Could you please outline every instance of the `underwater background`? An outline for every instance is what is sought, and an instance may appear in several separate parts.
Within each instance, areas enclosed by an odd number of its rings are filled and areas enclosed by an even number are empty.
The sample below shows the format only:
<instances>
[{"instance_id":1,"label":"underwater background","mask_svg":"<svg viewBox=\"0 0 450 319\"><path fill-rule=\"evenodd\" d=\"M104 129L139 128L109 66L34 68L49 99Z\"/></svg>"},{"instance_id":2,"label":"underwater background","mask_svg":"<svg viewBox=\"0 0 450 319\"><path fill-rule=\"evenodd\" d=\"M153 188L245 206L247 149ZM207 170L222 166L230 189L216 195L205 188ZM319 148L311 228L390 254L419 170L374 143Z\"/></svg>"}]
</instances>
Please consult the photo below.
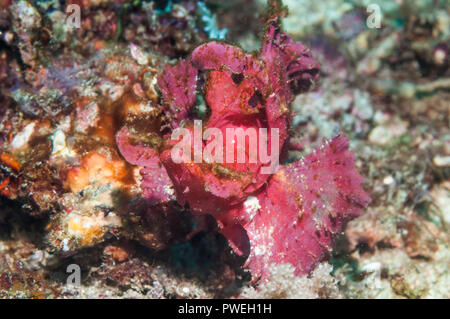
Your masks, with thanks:
<instances>
[{"instance_id":1,"label":"underwater background","mask_svg":"<svg viewBox=\"0 0 450 319\"><path fill-rule=\"evenodd\" d=\"M193 100L190 115L207 118L212 97L222 98L207 87L189 95L189 86L204 85L212 77L201 66L193 79L166 66L191 59L193 50L212 41L228 44L249 60L262 56L262 66L279 53L259 53L267 38L268 25L273 20L266 0L145 1L107 0L0 0L0 298L423 298L450 298L450 6L447 0L283 0L284 10L275 14L290 41L299 41L308 48L299 59L314 59L302 78L307 74L307 88L302 81L289 95L289 145L282 164L294 164L338 135L346 135L356 171L365 179L362 186L372 201L351 200L362 212L342 221L342 231L336 231L325 254L305 273L289 263L251 265L233 244L237 232L224 232L225 220L204 213L198 218L195 207L217 204L201 194L181 206L179 193L161 166L150 170L149 148L165 148L160 132L182 121L171 117L170 98L178 106L184 98ZM261 210L262 200L251 196L243 204L246 210ZM197 64L213 63L208 51ZM293 252L286 260L304 259L302 253ZM159 75L173 73L164 87ZM342 192L359 193L359 188L353 185ZM120 140L123 127L129 129L124 142ZM246 226L248 237L258 231ZM258 280L252 273L255 269L263 274ZM213 72L225 72L226 63ZM80 278L70 276L79 270ZM317 75L315 62L321 67Z\"/></svg>"}]
</instances>

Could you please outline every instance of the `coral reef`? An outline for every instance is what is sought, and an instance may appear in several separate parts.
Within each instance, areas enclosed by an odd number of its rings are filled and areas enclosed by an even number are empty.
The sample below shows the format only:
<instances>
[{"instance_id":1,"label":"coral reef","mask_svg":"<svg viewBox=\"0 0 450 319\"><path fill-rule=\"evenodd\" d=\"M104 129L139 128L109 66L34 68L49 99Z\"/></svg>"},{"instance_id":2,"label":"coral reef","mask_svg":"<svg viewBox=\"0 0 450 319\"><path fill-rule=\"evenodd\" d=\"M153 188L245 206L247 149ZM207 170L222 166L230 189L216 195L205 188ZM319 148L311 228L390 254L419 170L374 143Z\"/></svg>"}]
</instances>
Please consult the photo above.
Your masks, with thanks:
<instances>
[{"instance_id":1,"label":"coral reef","mask_svg":"<svg viewBox=\"0 0 450 319\"><path fill-rule=\"evenodd\" d=\"M162 1L86 0L0 1L0 298L450 298L449 178L450 148L449 66L450 12L446 1L325 0L318 2L296 0L274 1L258 0L204 1L184 0ZM270 139L266 151L277 141L281 152L271 159L280 165L263 174L268 162L258 158L251 163L252 149L243 153L244 163L237 163L238 150L229 164L224 153L203 164L195 161L196 152L214 155L213 146L238 143L237 138L224 138L221 144L211 138L196 145L195 136L215 127L225 137L227 129L255 129L257 140ZM172 154L179 144L170 135L181 130L190 134L194 144L186 151L195 157L191 163L175 162ZM81 267L81 285L68 284L70 265ZM369 27L370 5L381 9L380 27Z\"/></svg>"}]
</instances>

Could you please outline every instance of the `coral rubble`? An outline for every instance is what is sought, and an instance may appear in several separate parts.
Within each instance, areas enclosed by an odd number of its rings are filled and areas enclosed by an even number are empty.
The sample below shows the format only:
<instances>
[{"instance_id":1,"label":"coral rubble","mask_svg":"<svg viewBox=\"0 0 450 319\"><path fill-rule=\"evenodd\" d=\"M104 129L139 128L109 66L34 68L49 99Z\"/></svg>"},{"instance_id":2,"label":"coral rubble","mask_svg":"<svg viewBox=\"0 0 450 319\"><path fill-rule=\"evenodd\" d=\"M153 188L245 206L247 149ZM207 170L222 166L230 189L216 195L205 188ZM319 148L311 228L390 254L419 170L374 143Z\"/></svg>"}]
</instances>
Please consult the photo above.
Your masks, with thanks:
<instances>
[{"instance_id":1,"label":"coral rubble","mask_svg":"<svg viewBox=\"0 0 450 319\"><path fill-rule=\"evenodd\" d=\"M0 298L380 298L449 298L449 167L450 149L449 66L450 12L444 1L325 0L321 2L260 0L203 1L45 0L0 1ZM378 6L382 13L379 27L369 27L370 7ZM69 285L68 269L75 264L81 271L80 285ZM232 159L218 147L232 145ZM227 131L243 132L245 137L227 135ZM190 141L189 147L180 149L180 141ZM258 144L251 147L252 131ZM241 153L240 142L247 148Z\"/></svg>"}]
</instances>

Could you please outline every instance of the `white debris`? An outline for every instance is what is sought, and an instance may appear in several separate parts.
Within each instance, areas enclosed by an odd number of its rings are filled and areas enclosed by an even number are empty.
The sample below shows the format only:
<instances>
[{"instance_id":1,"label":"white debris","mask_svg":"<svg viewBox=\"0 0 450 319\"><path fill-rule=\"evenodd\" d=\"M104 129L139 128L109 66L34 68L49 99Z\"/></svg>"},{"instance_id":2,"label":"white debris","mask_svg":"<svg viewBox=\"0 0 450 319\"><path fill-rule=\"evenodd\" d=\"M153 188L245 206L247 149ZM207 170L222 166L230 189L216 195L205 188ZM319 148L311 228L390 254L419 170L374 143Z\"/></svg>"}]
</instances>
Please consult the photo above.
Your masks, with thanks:
<instances>
[{"instance_id":1,"label":"white debris","mask_svg":"<svg viewBox=\"0 0 450 319\"><path fill-rule=\"evenodd\" d=\"M364 271L372 273L372 272L376 272L380 271L381 267L381 263L377 262L372 262L363 266L362 269Z\"/></svg>"},{"instance_id":2,"label":"white debris","mask_svg":"<svg viewBox=\"0 0 450 319\"><path fill-rule=\"evenodd\" d=\"M440 156L438 155L433 158L433 162L436 166L441 167L445 167L450 166L450 156Z\"/></svg>"},{"instance_id":3,"label":"white debris","mask_svg":"<svg viewBox=\"0 0 450 319\"><path fill-rule=\"evenodd\" d=\"M145 65L149 63L148 57L140 47L131 43L130 46L130 52L132 57L141 65Z\"/></svg>"},{"instance_id":4,"label":"white debris","mask_svg":"<svg viewBox=\"0 0 450 319\"><path fill-rule=\"evenodd\" d=\"M36 124L37 123L33 122L25 126L25 128L15 136L11 142L11 146L13 149L17 149L22 147L22 146L26 145L34 131L34 129Z\"/></svg>"},{"instance_id":5,"label":"white debris","mask_svg":"<svg viewBox=\"0 0 450 319\"><path fill-rule=\"evenodd\" d=\"M62 242L63 246L62 250L65 251L69 251L70 249L68 245L68 240L66 237Z\"/></svg>"},{"instance_id":6,"label":"white debris","mask_svg":"<svg viewBox=\"0 0 450 319\"><path fill-rule=\"evenodd\" d=\"M172 196L174 196L175 192L173 188L169 185L165 185L164 188L164 192L169 195Z\"/></svg>"},{"instance_id":7,"label":"white debris","mask_svg":"<svg viewBox=\"0 0 450 319\"><path fill-rule=\"evenodd\" d=\"M393 177L391 176L393 175L389 175L387 176L383 179L383 183L386 185L392 185L395 181Z\"/></svg>"}]
</instances>

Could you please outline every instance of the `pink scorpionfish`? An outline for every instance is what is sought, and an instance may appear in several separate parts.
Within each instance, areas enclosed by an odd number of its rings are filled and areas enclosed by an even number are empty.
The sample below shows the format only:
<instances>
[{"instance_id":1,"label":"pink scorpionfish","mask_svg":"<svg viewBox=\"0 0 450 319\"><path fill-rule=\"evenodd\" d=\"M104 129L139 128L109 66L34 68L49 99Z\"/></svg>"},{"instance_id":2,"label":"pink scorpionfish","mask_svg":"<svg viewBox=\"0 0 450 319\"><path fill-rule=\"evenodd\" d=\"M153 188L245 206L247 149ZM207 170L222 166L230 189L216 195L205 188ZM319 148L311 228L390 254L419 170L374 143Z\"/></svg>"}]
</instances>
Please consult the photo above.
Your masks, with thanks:
<instances>
[{"instance_id":1,"label":"pink scorpionfish","mask_svg":"<svg viewBox=\"0 0 450 319\"><path fill-rule=\"evenodd\" d=\"M281 165L271 174L261 173L264 165L261 160L238 162L201 162L177 163L172 159L171 150L177 142L165 136L163 146L155 149L143 143L133 142L132 133L124 127L117 135L116 140L120 151L127 161L134 165L143 166L141 188L145 197L153 204L170 202L174 197L164 190L168 187L175 189L175 198L179 204L188 206L192 213L198 215L210 214L216 218L220 230L236 253L246 257L246 266L251 270L253 278L267 278L267 265L289 263L294 266L297 274L307 274L331 252L335 238L343 231L347 222L361 214L362 209L368 205L370 199L361 186L363 179L355 169L353 154L348 150L349 143L346 137L339 135L302 160L286 165ZM192 110L196 102L196 96L201 93L211 112L202 128L215 128L225 134L226 128L265 128L269 137L273 129L277 129L276 141L280 150L278 161L283 161L289 138L288 131L290 124L290 105L295 95L307 91L317 78L320 66L312 59L309 49L280 31L280 19L282 8L279 1L274 1L269 16L261 50L258 55L247 54L237 47L220 42L213 41L197 47L188 58L172 66L168 65L157 79L168 124L173 131L181 125L190 132L194 131L194 118ZM211 140L202 141L197 147L203 150L208 147ZM258 139L263 138L259 132Z\"/></svg>"}]
</instances>

